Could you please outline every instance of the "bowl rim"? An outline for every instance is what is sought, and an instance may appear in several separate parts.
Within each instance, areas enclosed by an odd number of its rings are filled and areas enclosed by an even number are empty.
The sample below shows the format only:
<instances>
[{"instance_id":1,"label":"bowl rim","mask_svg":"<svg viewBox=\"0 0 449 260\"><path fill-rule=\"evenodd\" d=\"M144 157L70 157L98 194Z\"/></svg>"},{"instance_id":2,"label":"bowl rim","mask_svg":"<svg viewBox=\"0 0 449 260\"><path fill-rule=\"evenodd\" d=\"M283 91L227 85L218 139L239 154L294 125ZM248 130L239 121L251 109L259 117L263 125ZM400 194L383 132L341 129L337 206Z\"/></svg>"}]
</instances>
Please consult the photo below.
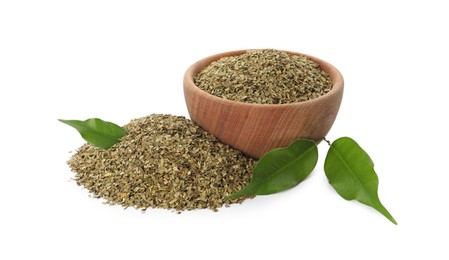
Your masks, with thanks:
<instances>
[{"instance_id":1,"label":"bowl rim","mask_svg":"<svg viewBox=\"0 0 449 260\"><path fill-rule=\"evenodd\" d=\"M208 98L228 105L237 104L241 106L272 108L282 108L294 106L303 106L314 105L315 103L324 102L343 91L344 81L343 77L339 70L333 65L326 61L311 55L303 53L285 50L278 50L291 55L302 55L307 57L319 64L321 69L325 71L330 76L332 83L332 87L329 92L316 98L304 101L280 104L267 104L253 103L231 100L216 96L205 91L200 88L195 84L194 79L195 77L200 71L211 63L223 57L242 55L249 50L259 50L257 49L240 49L242 50L237 50L219 53L211 55L199 60L190 66L186 71L184 75L184 88L188 88L197 93ZM324 65L325 69L322 69Z\"/></svg>"}]
</instances>

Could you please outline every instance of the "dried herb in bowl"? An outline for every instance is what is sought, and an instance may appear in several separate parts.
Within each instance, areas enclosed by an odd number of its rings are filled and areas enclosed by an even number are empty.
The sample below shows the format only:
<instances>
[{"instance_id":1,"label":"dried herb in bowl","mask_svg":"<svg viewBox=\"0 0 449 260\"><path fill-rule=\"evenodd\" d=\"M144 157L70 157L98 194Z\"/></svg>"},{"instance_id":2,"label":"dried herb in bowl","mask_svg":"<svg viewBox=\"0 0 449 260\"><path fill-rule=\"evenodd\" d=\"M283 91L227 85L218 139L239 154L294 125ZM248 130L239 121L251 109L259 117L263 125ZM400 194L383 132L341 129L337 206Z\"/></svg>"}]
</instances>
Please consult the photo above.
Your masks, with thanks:
<instances>
[{"instance_id":1,"label":"dried herb in bowl","mask_svg":"<svg viewBox=\"0 0 449 260\"><path fill-rule=\"evenodd\" d=\"M168 115L154 114L147 117L136 119L123 127L128 133L121 141L107 150L86 144L77 151L67 163L76 174L75 179L78 184L83 186L97 197L106 199L107 203L142 209L150 207L172 209L177 211L208 208L214 210L230 203L241 203L246 197L227 199L226 196L241 189L249 183L255 161L236 150L218 141L215 137L184 117Z\"/></svg>"},{"instance_id":2,"label":"dried herb in bowl","mask_svg":"<svg viewBox=\"0 0 449 260\"><path fill-rule=\"evenodd\" d=\"M332 82L328 74L322 70L318 64L307 57L302 55L292 55L281 51L270 49L250 50L241 55L223 57L217 61L213 62L198 73L194 80L196 85L201 89L213 95L235 101L263 104L278 104L293 103L313 99L325 94L331 90L332 86Z\"/></svg>"}]
</instances>

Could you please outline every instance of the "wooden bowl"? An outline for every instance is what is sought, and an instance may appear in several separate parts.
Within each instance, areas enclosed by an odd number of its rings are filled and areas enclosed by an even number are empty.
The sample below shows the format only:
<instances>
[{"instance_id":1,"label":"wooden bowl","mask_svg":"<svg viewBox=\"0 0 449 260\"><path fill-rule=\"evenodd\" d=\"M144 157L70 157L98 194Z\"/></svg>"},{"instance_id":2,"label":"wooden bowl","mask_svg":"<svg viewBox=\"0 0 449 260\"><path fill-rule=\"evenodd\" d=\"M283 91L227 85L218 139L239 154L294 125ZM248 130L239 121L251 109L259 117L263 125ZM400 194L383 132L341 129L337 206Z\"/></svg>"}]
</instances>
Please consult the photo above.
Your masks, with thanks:
<instances>
[{"instance_id":1,"label":"wooden bowl","mask_svg":"<svg viewBox=\"0 0 449 260\"><path fill-rule=\"evenodd\" d=\"M234 56L244 54L247 50L239 50L214 55L198 61L188 68L184 76L184 95L189 114L192 120L206 130L210 132L223 142L241 151L247 155L258 159L265 153L272 149L286 146L293 141L300 138L311 139L317 141L325 137L333 124L338 112L342 99L344 82L341 73L332 65L320 59L309 55L287 51L285 53L296 55L305 55L320 65L322 70L329 74L333 84L332 89L326 94L314 99L297 103L281 104L258 104L233 101L217 97L202 90L195 85L194 78L200 71L212 62L226 56Z\"/></svg>"}]
</instances>

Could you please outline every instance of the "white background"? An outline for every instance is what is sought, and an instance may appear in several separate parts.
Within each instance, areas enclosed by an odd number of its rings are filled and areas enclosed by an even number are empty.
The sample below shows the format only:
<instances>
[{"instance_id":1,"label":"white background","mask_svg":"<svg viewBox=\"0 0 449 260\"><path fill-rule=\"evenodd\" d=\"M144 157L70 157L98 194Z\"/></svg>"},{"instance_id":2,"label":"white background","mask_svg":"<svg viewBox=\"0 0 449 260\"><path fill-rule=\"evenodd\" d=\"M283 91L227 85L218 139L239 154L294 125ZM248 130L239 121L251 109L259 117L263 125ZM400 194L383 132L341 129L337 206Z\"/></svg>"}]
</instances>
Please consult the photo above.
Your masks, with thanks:
<instances>
[{"instance_id":1,"label":"white background","mask_svg":"<svg viewBox=\"0 0 449 260\"><path fill-rule=\"evenodd\" d=\"M6 1L0 1L0 161L0 259L187 259L411 259L448 259L449 220L448 126L448 31L449 17L443 1L317 1L177 1ZM74 176L66 164L72 152L84 143L76 131L58 122L57 118L78 119L97 117L120 124L153 113L167 113L188 116L183 97L182 78L187 67L201 58L220 52L247 48L275 48L307 53L329 61L341 71L345 79L345 93L338 117L327 138L332 140L342 136L352 136L373 158L380 181L379 197L399 223L397 227L377 212L363 205L341 199L328 184L322 166L327 147L324 143L320 145L320 160L313 174L295 189L272 196L261 196L218 212L202 211L185 212L179 215L165 210L149 210L144 214L136 210L104 205L70 179Z\"/></svg>"}]
</instances>

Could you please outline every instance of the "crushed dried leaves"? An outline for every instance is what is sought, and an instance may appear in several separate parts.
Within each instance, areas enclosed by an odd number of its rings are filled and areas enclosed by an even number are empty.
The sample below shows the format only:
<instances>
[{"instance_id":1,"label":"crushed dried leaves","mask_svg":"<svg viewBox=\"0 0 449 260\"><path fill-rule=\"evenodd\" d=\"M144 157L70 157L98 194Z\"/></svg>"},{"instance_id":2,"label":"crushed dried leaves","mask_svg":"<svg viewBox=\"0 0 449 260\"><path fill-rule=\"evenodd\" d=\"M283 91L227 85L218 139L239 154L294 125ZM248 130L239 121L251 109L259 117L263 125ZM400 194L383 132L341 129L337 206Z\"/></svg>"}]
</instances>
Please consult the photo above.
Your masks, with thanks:
<instances>
[{"instance_id":1,"label":"crushed dried leaves","mask_svg":"<svg viewBox=\"0 0 449 260\"><path fill-rule=\"evenodd\" d=\"M87 144L78 149L77 153L72 156L68 163L74 173L77 184L85 187L96 197L106 199L107 203L142 209L153 208L160 208L173 209L177 211L208 208L213 210L232 203L241 203L246 197L241 197L227 200L226 196L243 188L249 183L255 161L245 156L238 151L218 141L215 137L184 117L168 115L154 114L149 116L133 120L124 127L129 134L122 138L121 142L106 150Z\"/></svg>"},{"instance_id":2,"label":"crushed dried leaves","mask_svg":"<svg viewBox=\"0 0 449 260\"><path fill-rule=\"evenodd\" d=\"M305 56L299 55L291 55L281 51L269 49L259 49L255 50L249 50L243 55L224 57L212 63L197 74L195 78L195 84L204 91L216 96L235 101L264 104L279 104L299 102L313 99L325 94L330 91L332 87L332 83L328 74L321 70L320 65Z\"/></svg>"}]
</instances>

